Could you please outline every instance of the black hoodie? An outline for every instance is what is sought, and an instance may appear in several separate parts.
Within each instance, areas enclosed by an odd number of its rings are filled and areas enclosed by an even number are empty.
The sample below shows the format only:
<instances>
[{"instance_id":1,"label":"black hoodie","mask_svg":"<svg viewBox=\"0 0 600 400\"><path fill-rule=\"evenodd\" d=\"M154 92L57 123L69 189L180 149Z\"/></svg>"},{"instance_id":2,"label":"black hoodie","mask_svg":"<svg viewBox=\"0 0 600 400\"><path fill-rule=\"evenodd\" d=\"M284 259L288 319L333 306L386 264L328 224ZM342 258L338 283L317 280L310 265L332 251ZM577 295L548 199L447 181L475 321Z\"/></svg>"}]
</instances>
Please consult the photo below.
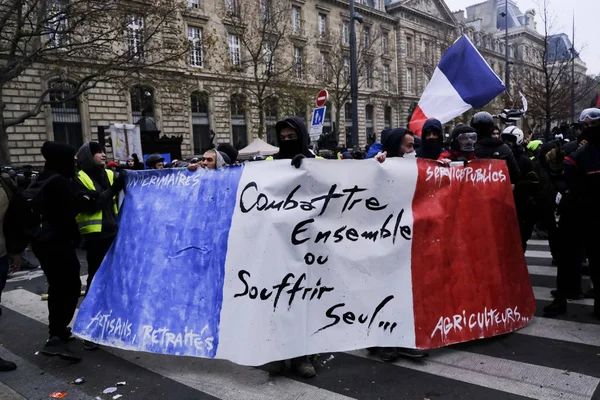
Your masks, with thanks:
<instances>
[{"instance_id":1,"label":"black hoodie","mask_svg":"<svg viewBox=\"0 0 600 400\"><path fill-rule=\"evenodd\" d=\"M300 117L292 116L284 119L276 124L276 130L279 147L279 152L272 157L275 159L292 159L297 155L301 154L308 158L314 158L314 155L309 151L310 137L305 123ZM298 139L296 140L290 140L282 141L281 138L280 133L285 127L290 127L297 133Z\"/></svg>"},{"instance_id":2,"label":"black hoodie","mask_svg":"<svg viewBox=\"0 0 600 400\"><path fill-rule=\"evenodd\" d=\"M42 212L42 219L45 223L42 228L43 233L39 239L50 243L54 246L74 248L78 245L79 235L75 218L78 213L86 209L90 201L79 195L78 185L74 182L75 170L75 149L65 144L57 142L45 142L42 148L42 154L46 161L44 169L35 182L31 184L30 188L43 187L39 193ZM28 244L26 238L20 236L22 221L19 221L19 216L24 214L18 208L22 203L12 201L6 215L3 228L7 239L7 251L12 254L17 254L23 251Z\"/></svg>"},{"instance_id":3,"label":"black hoodie","mask_svg":"<svg viewBox=\"0 0 600 400\"><path fill-rule=\"evenodd\" d=\"M100 233L91 233L84 236L85 240L91 240L103 238L108 238L116 236L118 232L117 217L114 211L114 196L118 194L112 188L109 182L105 168L99 167L94 160L90 145L98 147L97 143L91 142L86 142L76 154L82 170L92 179L96 190L91 194L94 198L94 207L87 211L91 212L95 212L102 209L102 229ZM91 192L78 180L80 188L83 193Z\"/></svg>"},{"instance_id":4,"label":"black hoodie","mask_svg":"<svg viewBox=\"0 0 600 400\"><path fill-rule=\"evenodd\" d=\"M382 132L382 152L387 152L387 157L401 157L404 155L400 153L400 147L402 143L404 137L411 132L403 128L394 128L396 129L388 130Z\"/></svg>"},{"instance_id":5,"label":"black hoodie","mask_svg":"<svg viewBox=\"0 0 600 400\"><path fill-rule=\"evenodd\" d=\"M506 161L511 183L515 184L519 181L521 173L518 165L511 148L502 141L502 140L489 136L487 137L479 138L475 146L475 155L477 159L498 159Z\"/></svg>"}]
</instances>

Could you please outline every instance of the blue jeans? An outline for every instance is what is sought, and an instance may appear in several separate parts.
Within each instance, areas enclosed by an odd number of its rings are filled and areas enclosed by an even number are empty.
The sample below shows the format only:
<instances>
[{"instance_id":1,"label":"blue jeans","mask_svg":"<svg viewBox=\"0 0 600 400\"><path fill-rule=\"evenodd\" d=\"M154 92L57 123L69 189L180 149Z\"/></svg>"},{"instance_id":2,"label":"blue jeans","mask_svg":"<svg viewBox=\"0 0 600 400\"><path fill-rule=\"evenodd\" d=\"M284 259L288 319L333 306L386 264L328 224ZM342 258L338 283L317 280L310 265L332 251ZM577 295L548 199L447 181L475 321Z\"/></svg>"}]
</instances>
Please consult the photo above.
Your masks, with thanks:
<instances>
[{"instance_id":1,"label":"blue jeans","mask_svg":"<svg viewBox=\"0 0 600 400\"><path fill-rule=\"evenodd\" d=\"M1 295L6 283L8 275L9 267L9 257L10 256L6 255L2 257L0 257L0 301L1 299Z\"/></svg>"}]
</instances>

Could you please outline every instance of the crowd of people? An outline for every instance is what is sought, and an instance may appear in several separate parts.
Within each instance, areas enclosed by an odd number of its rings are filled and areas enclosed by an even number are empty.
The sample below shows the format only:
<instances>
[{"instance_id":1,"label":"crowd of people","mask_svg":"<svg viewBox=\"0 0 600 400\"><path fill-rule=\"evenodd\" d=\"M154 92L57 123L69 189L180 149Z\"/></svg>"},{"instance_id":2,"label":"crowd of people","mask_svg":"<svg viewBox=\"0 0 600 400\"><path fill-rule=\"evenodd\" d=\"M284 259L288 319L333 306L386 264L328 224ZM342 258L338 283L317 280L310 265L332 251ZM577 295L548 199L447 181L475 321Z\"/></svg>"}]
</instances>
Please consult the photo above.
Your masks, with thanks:
<instances>
[{"instance_id":1,"label":"crowd of people","mask_svg":"<svg viewBox=\"0 0 600 400\"><path fill-rule=\"evenodd\" d=\"M365 153L342 151L335 157L341 159L373 159L381 163L393 157L413 157L435 160L449 167L466 164L477 159L500 159L506 162L514 194L523 251L536 226L547 233L554 262L558 265L557 289L551 292L556 299L543 310L548 317L566 313L567 299L586 297L595 298L595 315L600 318L600 289L582 293L581 286L582 263L588 258L594 286L598 287L598 256L594 245L600 238L597 228L600 218L594 207L600 199L600 109L592 108L583 111L580 117L581 132L576 136L559 133L537 140L527 137L517 126L508 126L501 133L489 112L478 112L469 125L457 125L446 142L441 122L433 118L425 122L420 138L405 128L387 129L380 134L381 141L370 146ZM81 292L80 265L76 252L83 241L88 267L88 288L118 233L118 193L125 188L124 170L177 168L218 170L239 162L237 150L231 144L222 144L188 161L174 160L168 164L158 153L148 156L143 164L135 154L122 166L108 161L105 149L96 142L87 142L77 151L65 143L47 142L40 148L46 164L42 173L24 190L13 187L9 178L2 176L0 195L0 220L4 228L0 235L0 292L4 287L8 270L19 270L22 250L31 245L48 282L49 338L41 350L41 354L76 361L81 357L68 346L74 339L68 326L74 315ZM292 166L300 168L303 159L317 157L311 149L306 123L298 117L289 117L275 124L280 152L265 160L289 160ZM421 357L427 354L420 350L395 348L371 348L385 361L394 361L400 356ZM310 377L316 374L309 355L292 360L292 366L301 376ZM268 371L275 375L283 371L286 363L279 361L267 365ZM14 364L0 359L0 372L17 368ZM96 350L98 345L84 341L85 350Z\"/></svg>"}]
</instances>

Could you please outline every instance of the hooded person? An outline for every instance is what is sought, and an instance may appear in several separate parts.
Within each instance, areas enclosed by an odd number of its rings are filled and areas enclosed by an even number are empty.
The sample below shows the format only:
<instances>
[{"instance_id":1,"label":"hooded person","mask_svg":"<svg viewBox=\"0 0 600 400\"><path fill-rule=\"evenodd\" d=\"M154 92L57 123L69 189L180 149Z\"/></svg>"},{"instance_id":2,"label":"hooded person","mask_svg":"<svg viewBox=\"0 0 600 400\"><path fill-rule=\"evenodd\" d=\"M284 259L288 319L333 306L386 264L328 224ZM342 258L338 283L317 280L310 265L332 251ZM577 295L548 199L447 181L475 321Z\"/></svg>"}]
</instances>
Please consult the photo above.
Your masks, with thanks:
<instances>
[{"instance_id":1,"label":"hooded person","mask_svg":"<svg viewBox=\"0 0 600 400\"><path fill-rule=\"evenodd\" d=\"M309 149L309 135L304 121L297 117L293 116L280 121L276 125L277 138L279 145L279 152L269 159L283 160L286 159L291 159L291 164L299 169L303 158L315 158ZM291 360L291 366L298 374L305 378L310 378L316 375L315 369L309 355L305 355ZM285 370L285 360L280 360L266 364L265 366L270 375L274 376L279 375Z\"/></svg>"},{"instance_id":2,"label":"hooded person","mask_svg":"<svg viewBox=\"0 0 600 400\"><path fill-rule=\"evenodd\" d=\"M415 140L412 132L403 128L396 128L382 132L382 152L376 155L374 158L382 164L387 158L403 157L408 154L414 153L414 146Z\"/></svg>"},{"instance_id":3,"label":"hooded person","mask_svg":"<svg viewBox=\"0 0 600 400\"><path fill-rule=\"evenodd\" d=\"M145 162L146 166L150 169L163 169L164 167L164 161L165 159L159 154L155 153L147 157Z\"/></svg>"},{"instance_id":4,"label":"hooded person","mask_svg":"<svg viewBox=\"0 0 600 400\"><path fill-rule=\"evenodd\" d=\"M462 162L466 163L475 159L475 145L477 141L477 134L474 128L464 124L458 124L453 130L451 134L450 149L441 153L439 159L440 160L449 160L453 162Z\"/></svg>"},{"instance_id":5,"label":"hooded person","mask_svg":"<svg viewBox=\"0 0 600 400\"><path fill-rule=\"evenodd\" d=\"M507 164L510 180L514 186L520 178L520 171L516 160L510 147L505 144L501 139L493 137L492 134L495 127L492 115L487 112L478 112L473 116L470 126L476 130L478 139L475 148L475 157L478 159L495 159L504 160Z\"/></svg>"},{"instance_id":6,"label":"hooded person","mask_svg":"<svg viewBox=\"0 0 600 400\"><path fill-rule=\"evenodd\" d=\"M429 119L423 124L421 139L421 147L415 151L418 158L424 158L434 160L438 160L440 156L444 151L443 146L444 137L443 136L443 128L441 122L436 119Z\"/></svg>"},{"instance_id":7,"label":"hooded person","mask_svg":"<svg viewBox=\"0 0 600 400\"><path fill-rule=\"evenodd\" d=\"M229 143L222 143L217 146L217 151L224 153L228 156L229 161L230 162L226 163L232 165L237 163L239 152L234 146Z\"/></svg>"},{"instance_id":8,"label":"hooded person","mask_svg":"<svg viewBox=\"0 0 600 400\"><path fill-rule=\"evenodd\" d=\"M68 342L72 338L68 326L74 316L81 290L80 265L76 252L79 242L79 235L75 218L78 213L90 206L91 198L81 195L77 183L73 181L75 176L75 150L66 144L55 142L45 142L41 150L45 163L44 170L23 194L30 193L33 204L37 204L42 213L36 234L28 238L18 233L23 230L16 228L24 222L7 218L4 222L4 231L7 237L7 248L9 252L21 253L30 240L35 255L39 262L48 282L48 306L49 338L40 353L47 356L58 356L63 359L78 362L81 358L69 349ZM18 219L23 214L19 212L19 201L12 202L6 215Z\"/></svg>"},{"instance_id":9,"label":"hooded person","mask_svg":"<svg viewBox=\"0 0 600 400\"><path fill-rule=\"evenodd\" d=\"M300 166L303 158L315 158L314 154L309 150L310 138L305 122L300 118L292 115L277 123L275 127L277 139L280 151L271 158L276 160L285 159L291 159L293 164L297 169Z\"/></svg>"},{"instance_id":10,"label":"hooded person","mask_svg":"<svg viewBox=\"0 0 600 400\"><path fill-rule=\"evenodd\" d=\"M124 176L116 177L114 172L106 167L106 156L104 148L96 142L87 142L77 151L77 156L81 169L77 176L80 188L83 193L88 194L94 198L94 205L88 210L79 214L76 218L81 236L85 240L88 269L87 290L89 290L94 277L118 232L117 216L118 212L117 205L117 195L125 187ZM91 350L97 347L91 343L84 342L86 349Z\"/></svg>"},{"instance_id":11,"label":"hooded person","mask_svg":"<svg viewBox=\"0 0 600 400\"><path fill-rule=\"evenodd\" d=\"M203 156L200 160L200 162L203 168L212 169L212 170L219 169L226 165L226 162L223 156L224 153L222 153L214 149L212 149L205 152Z\"/></svg>"},{"instance_id":12,"label":"hooded person","mask_svg":"<svg viewBox=\"0 0 600 400\"><path fill-rule=\"evenodd\" d=\"M575 152L564 157L564 177L567 189L567 193L563 196L558 205L560 214L558 226L559 232L565 232L559 235L561 250L559 254L557 274L557 289L553 303L543 308L544 316L554 316L566 313L567 309L567 299L580 293L582 253L587 256L591 273L591 277L594 289L586 297L594 297L594 315L600 319L600 259L600 249L597 245L600 241L600 232L597 228L600 224L600 215L598 211L600 202L600 109L586 109L581 113L580 120L585 126L581 134L585 139L586 143L578 148Z\"/></svg>"}]
</instances>

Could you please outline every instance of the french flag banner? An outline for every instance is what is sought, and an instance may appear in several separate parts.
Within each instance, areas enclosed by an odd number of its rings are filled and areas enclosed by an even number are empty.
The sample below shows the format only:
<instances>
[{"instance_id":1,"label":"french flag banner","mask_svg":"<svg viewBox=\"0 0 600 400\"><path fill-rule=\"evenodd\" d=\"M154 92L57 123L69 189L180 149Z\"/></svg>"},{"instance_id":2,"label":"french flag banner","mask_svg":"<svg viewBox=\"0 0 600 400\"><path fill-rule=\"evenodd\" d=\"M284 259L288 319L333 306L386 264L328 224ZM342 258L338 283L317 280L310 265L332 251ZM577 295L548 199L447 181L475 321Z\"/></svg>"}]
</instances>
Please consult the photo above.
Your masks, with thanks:
<instances>
[{"instance_id":1,"label":"french flag banner","mask_svg":"<svg viewBox=\"0 0 600 400\"><path fill-rule=\"evenodd\" d=\"M95 278L77 316L73 330L76 335L99 344L127 350L221 359L252 366L308 354L354 350L377 346L396 346L427 349L508 333L529 324L534 314L535 301L521 244L511 185L503 161L477 160L465 167L449 168L430 160L390 159L381 164L373 160L349 160L345 161L306 159L298 170L285 161L255 162L219 170L160 170L127 172L126 194L120 216L120 231Z\"/></svg>"},{"instance_id":2,"label":"french flag banner","mask_svg":"<svg viewBox=\"0 0 600 400\"><path fill-rule=\"evenodd\" d=\"M430 81L423 93L410 121L409 129L420 137L423 124L427 119L435 118L445 123L457 117L472 108L479 109L483 107L505 90L504 84L483 58L467 36L463 35L447 50L434 72Z\"/></svg>"}]
</instances>

